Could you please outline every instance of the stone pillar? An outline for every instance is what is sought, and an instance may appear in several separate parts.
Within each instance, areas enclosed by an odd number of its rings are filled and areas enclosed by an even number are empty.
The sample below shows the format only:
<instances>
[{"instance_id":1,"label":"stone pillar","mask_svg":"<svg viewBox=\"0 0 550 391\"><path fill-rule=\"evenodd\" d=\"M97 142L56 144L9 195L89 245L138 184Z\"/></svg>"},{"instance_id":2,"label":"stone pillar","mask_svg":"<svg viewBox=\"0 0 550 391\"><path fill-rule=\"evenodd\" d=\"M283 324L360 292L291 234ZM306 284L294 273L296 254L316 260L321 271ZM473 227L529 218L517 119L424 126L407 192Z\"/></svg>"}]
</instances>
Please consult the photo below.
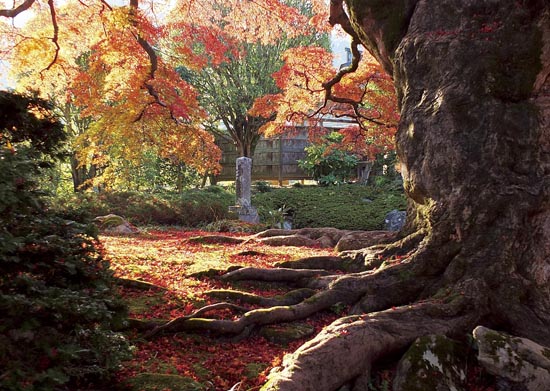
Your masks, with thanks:
<instances>
[{"instance_id":1,"label":"stone pillar","mask_svg":"<svg viewBox=\"0 0 550 391\"><path fill-rule=\"evenodd\" d=\"M259 218L257 209L251 205L252 159L245 157L241 157L236 159L236 205L231 207L230 206L230 211L238 214L239 220L251 223L259 223Z\"/></svg>"}]
</instances>

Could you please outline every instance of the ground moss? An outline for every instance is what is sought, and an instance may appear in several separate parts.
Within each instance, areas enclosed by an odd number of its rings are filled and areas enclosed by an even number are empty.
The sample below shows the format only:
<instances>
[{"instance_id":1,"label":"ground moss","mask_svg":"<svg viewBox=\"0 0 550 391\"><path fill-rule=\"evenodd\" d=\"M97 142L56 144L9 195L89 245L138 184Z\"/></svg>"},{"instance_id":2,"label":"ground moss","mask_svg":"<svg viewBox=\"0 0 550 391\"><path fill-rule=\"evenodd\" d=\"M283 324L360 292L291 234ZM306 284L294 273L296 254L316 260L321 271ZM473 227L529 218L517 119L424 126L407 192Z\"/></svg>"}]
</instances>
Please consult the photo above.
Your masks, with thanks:
<instances>
[{"instance_id":1,"label":"ground moss","mask_svg":"<svg viewBox=\"0 0 550 391\"><path fill-rule=\"evenodd\" d=\"M485 343L491 348L489 352L493 358L495 362L498 362L499 360L497 353L499 349L504 349L509 342L508 338L502 334L492 331L488 331L484 337Z\"/></svg>"},{"instance_id":2,"label":"ground moss","mask_svg":"<svg viewBox=\"0 0 550 391\"><path fill-rule=\"evenodd\" d=\"M440 384L445 383L444 378L455 377L455 381L463 380L464 374L458 364L457 357L466 357L466 349L459 343L444 336L422 336L409 348L404 357L411 365L410 369L407 372L407 377L402 384L404 391L422 391L439 389ZM428 353L432 353L437 362L431 362ZM455 371L452 375L448 375L454 370Z\"/></svg>"},{"instance_id":3,"label":"ground moss","mask_svg":"<svg viewBox=\"0 0 550 391\"><path fill-rule=\"evenodd\" d=\"M154 294L149 294L137 295L126 299L126 303L127 303L130 313L137 315L141 315L149 313L152 306L165 304L166 300L163 292Z\"/></svg>"},{"instance_id":4,"label":"ground moss","mask_svg":"<svg viewBox=\"0 0 550 391\"><path fill-rule=\"evenodd\" d=\"M182 391L202 391L207 389L206 387L189 378L183 376L152 373L143 373L137 375L129 381L132 391L156 391L168 389Z\"/></svg>"},{"instance_id":5,"label":"ground moss","mask_svg":"<svg viewBox=\"0 0 550 391\"><path fill-rule=\"evenodd\" d=\"M253 379L259 376L269 365L266 363L257 362L253 362L246 365L245 372L245 376L248 378Z\"/></svg>"},{"instance_id":6,"label":"ground moss","mask_svg":"<svg viewBox=\"0 0 550 391\"><path fill-rule=\"evenodd\" d=\"M396 181L380 186L345 185L332 187L323 187L311 186L296 188L273 189L271 192L259 193L253 196L252 202L259 210L262 221L267 221L269 212L284 207L292 217L293 228L301 228L332 227L340 229L359 230L377 230L383 228L385 215L393 209L405 210L406 202L401 183Z\"/></svg>"}]
</instances>

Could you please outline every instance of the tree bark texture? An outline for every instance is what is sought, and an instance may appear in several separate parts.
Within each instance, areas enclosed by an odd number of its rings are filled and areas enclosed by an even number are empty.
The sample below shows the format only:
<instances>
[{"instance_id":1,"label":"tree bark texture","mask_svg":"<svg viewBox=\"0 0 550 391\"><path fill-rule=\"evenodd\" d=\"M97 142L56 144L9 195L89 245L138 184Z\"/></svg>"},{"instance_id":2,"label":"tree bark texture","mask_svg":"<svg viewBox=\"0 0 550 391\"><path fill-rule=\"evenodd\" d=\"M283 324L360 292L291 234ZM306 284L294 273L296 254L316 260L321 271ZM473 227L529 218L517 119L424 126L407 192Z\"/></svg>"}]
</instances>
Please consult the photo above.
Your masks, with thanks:
<instances>
[{"instance_id":1,"label":"tree bark texture","mask_svg":"<svg viewBox=\"0 0 550 391\"><path fill-rule=\"evenodd\" d=\"M545 1L481 0L456 1L446 0L437 2L397 0L387 1L349 0L350 20L367 47L372 50L393 75L401 107L401 120L397 136L398 153L410 205L408 217L409 230L426 229L428 246L453 248L451 259L433 259L434 264L440 262L445 276L425 293L432 294L442 286L472 277L484 279L490 288L490 311L502 317L501 322L515 332L539 339L550 337L546 328L550 321L550 128L550 6Z\"/></svg>"}]
</instances>

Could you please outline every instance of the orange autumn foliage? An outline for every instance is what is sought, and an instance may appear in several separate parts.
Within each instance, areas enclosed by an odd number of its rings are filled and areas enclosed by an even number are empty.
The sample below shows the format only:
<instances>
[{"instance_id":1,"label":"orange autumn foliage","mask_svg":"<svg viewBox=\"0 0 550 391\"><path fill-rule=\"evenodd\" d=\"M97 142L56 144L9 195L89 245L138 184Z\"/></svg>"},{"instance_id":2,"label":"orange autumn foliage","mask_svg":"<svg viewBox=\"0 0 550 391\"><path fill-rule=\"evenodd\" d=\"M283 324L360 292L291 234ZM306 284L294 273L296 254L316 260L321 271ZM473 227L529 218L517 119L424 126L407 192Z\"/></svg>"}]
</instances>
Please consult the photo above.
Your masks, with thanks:
<instances>
[{"instance_id":1,"label":"orange autumn foliage","mask_svg":"<svg viewBox=\"0 0 550 391\"><path fill-rule=\"evenodd\" d=\"M331 66L332 54L321 48L308 47L290 49L284 54L285 65L274 76L282 93L259 98L251 111L253 115L269 116L276 112L276 120L269 123L263 129L267 135L274 135L289 131L293 127L308 123L310 131L310 138L314 141L333 130L325 127L328 122L334 122L343 119L338 131L344 135L342 144L347 146L347 150L363 157L373 158L378 153L395 149L394 138L399 117L396 98L392 80L368 53L364 53L357 70L346 75L328 91L326 82L334 78L338 71Z\"/></svg>"},{"instance_id":2,"label":"orange autumn foliage","mask_svg":"<svg viewBox=\"0 0 550 391\"><path fill-rule=\"evenodd\" d=\"M76 104L82 109L80 115L93 117L95 121L81 141L81 162L109 166L109 155L127 159L138 159L144 148L196 168L203 173L216 171L220 155L213 138L202 126L207 114L198 102L196 89L175 71L176 65L197 70L207 65L216 66L241 55L239 42L273 44L283 36L287 38L332 29L328 22L328 8L324 1L232 0L201 2L194 0L180 0L173 2L134 0L123 6L114 6L103 0L82 1L70 0L58 4L51 0L47 5L36 0L25 0L33 17L20 28L5 22L0 27L6 38L2 56L10 61L12 73L18 76L20 88L32 87L47 95L64 96L64 101ZM259 98L250 114L268 117L277 112L277 121L269 122L262 131L269 135L282 131L288 122L315 124L328 115L338 117L352 115L363 126L351 126L341 131L362 155L373 155L375 148L391 148L396 115L391 83L368 58L356 73L348 75L332 89L334 94L361 101L359 116L344 104L327 102L323 85L336 72L331 65L331 56L326 50L315 47L292 48L284 55L285 66L273 75L282 93ZM309 8L305 15L297 9L305 4ZM0 16L7 16L7 12L0 11ZM321 132L322 127L311 127Z\"/></svg>"}]
</instances>

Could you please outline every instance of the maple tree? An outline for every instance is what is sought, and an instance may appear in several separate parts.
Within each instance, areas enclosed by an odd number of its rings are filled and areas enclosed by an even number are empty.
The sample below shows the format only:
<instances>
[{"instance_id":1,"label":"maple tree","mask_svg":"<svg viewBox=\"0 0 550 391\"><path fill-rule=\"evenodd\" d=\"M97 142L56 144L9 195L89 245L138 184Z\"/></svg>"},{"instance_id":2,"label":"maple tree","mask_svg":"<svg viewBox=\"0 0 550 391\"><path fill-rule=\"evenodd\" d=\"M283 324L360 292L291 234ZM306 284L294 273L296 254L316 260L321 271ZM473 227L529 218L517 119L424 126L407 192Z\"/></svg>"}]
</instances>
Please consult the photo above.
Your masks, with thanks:
<instances>
[{"instance_id":1,"label":"maple tree","mask_svg":"<svg viewBox=\"0 0 550 391\"><path fill-rule=\"evenodd\" d=\"M366 159L373 160L377 154L394 150L395 146L394 136L399 118L393 82L369 53L360 53L358 42L352 41L353 62L344 65L337 71L332 65L332 54L322 47L301 47L288 49L284 55L285 65L273 75L282 92L264 96L256 101L251 113L266 117L275 116L274 120L265 124L262 130L266 135L275 135L287 132L297 125L307 124L311 141L316 143L336 129L331 123L337 123L337 130L343 137L342 143L348 151Z\"/></svg>"},{"instance_id":2,"label":"maple tree","mask_svg":"<svg viewBox=\"0 0 550 391\"><path fill-rule=\"evenodd\" d=\"M200 66L182 63L178 68L183 78L189 81L199 92L199 100L209 113L209 129L219 137L230 138L236 146L239 156L252 157L257 143L261 135L261 128L274 118L252 115L250 110L257 99L278 92L279 88L271 76L282 67L281 55L287 48L305 45L309 46L328 45L327 35L319 33L318 29L305 23L309 17L314 16L316 2L298 1L285 1L284 13L277 11L276 2L256 5L261 9L265 7L274 23L259 25L252 21L259 10L242 7L242 2L232 2L224 1L190 6L184 2L171 13L177 15L172 17L168 27L172 33L169 45L170 53L176 56L190 53L188 40L179 39L173 36L191 36L194 53ZM185 14L196 22L190 27L186 25L182 27L181 14ZM237 21L235 17L237 12L242 12ZM209 17L199 17L205 14Z\"/></svg>"}]
</instances>

